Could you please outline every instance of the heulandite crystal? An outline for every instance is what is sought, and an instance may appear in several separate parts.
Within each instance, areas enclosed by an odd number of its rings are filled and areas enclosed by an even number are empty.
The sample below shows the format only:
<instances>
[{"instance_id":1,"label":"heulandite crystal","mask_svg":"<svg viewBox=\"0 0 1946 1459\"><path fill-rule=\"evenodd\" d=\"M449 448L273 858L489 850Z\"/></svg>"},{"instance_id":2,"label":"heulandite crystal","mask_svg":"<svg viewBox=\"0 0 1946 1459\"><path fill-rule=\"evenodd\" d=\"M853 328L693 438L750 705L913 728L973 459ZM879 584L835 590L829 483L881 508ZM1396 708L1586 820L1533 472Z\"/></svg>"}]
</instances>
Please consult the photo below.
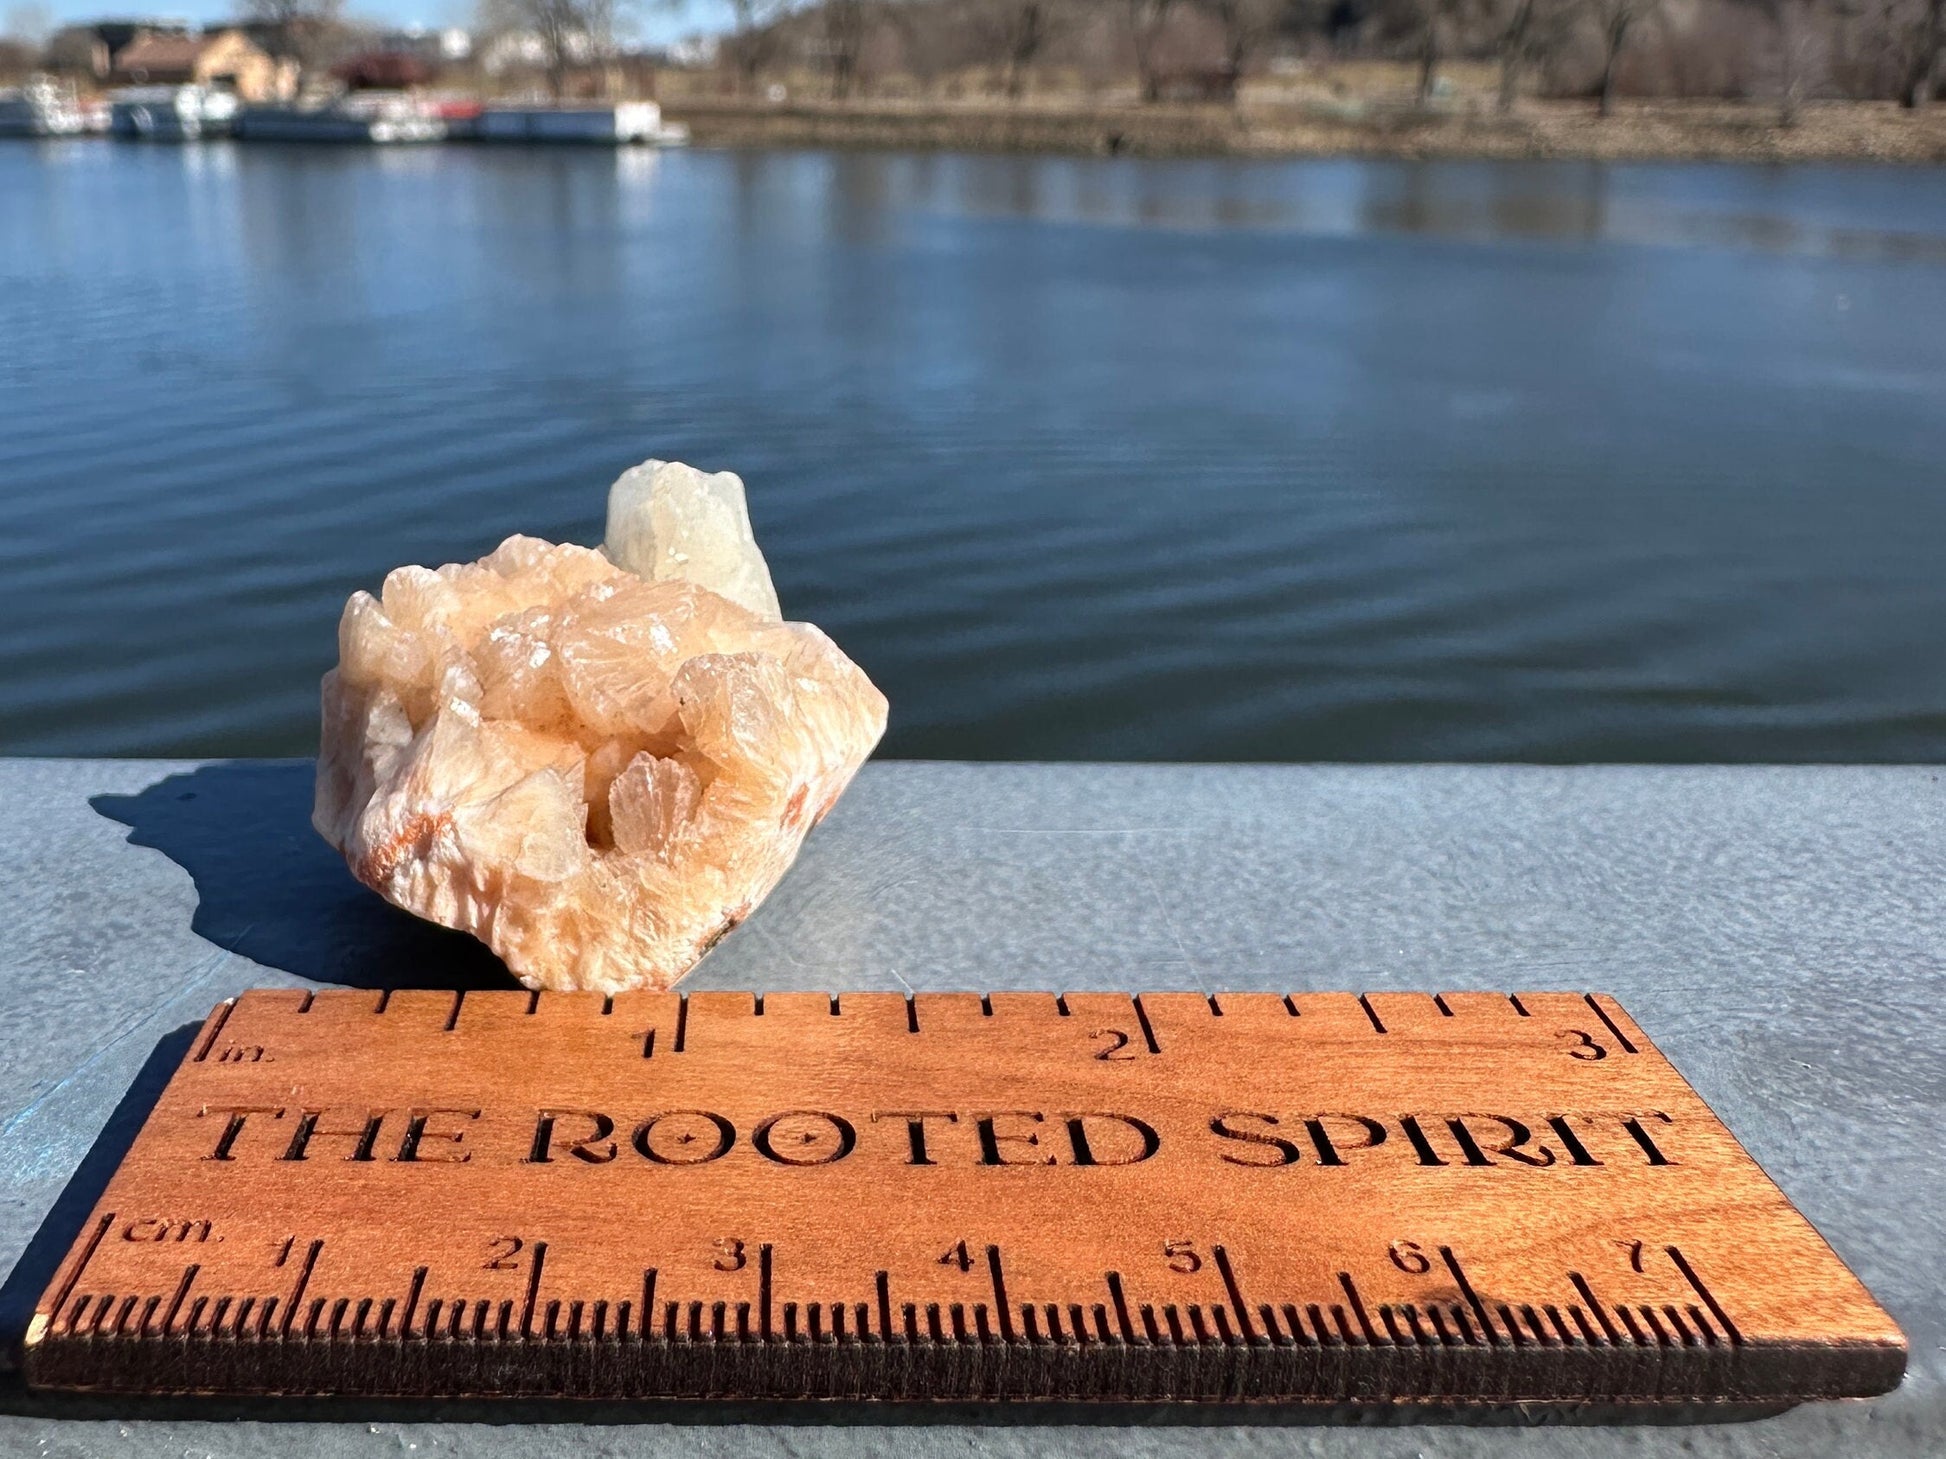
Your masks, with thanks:
<instances>
[{"instance_id":1,"label":"heulandite crystal","mask_svg":"<svg viewBox=\"0 0 1946 1459\"><path fill-rule=\"evenodd\" d=\"M866 676L814 625L781 621L767 569L751 535L739 478L653 461L626 474L613 487L604 550L514 536L477 563L395 569L378 595L353 593L339 625L340 665L323 679L323 722L313 823L365 884L412 913L480 937L528 987L606 991L669 987L772 889L884 732L888 703Z\"/></svg>"}]
</instances>

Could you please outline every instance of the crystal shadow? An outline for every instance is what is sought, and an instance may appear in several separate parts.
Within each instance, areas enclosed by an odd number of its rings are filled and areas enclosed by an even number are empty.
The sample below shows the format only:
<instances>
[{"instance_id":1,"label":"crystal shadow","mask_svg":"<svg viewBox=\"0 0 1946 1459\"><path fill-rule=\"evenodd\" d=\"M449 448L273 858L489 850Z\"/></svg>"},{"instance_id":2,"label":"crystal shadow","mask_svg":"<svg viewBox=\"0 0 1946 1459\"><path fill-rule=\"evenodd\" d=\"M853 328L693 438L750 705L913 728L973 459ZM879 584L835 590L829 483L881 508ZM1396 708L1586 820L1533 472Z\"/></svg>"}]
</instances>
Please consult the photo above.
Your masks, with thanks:
<instances>
[{"instance_id":1,"label":"crystal shadow","mask_svg":"<svg viewBox=\"0 0 1946 1459\"><path fill-rule=\"evenodd\" d=\"M199 896L191 930L217 946L305 980L359 987L481 989L515 986L500 960L473 938L411 917L360 884L311 827L312 767L309 761L214 762L163 779L135 794L95 795L89 805L104 817L130 827L129 844L158 849L189 872Z\"/></svg>"}]
</instances>

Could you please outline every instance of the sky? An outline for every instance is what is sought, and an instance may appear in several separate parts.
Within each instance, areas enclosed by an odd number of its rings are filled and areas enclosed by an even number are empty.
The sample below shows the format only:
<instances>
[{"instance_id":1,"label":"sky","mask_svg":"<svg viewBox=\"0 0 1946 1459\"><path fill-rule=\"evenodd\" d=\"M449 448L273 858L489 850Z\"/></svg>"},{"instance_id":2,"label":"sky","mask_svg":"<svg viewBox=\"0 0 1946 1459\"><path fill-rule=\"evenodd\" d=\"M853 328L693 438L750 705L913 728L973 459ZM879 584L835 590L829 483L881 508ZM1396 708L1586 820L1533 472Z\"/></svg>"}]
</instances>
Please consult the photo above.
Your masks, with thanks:
<instances>
[{"instance_id":1,"label":"sky","mask_svg":"<svg viewBox=\"0 0 1946 1459\"><path fill-rule=\"evenodd\" d=\"M117 0L0 0L0 33L32 28L16 23L35 11L43 22L53 27L101 17L165 16L201 24L217 23L242 11L238 0L161 0L157 3L121 3ZM718 32L729 28L730 10L726 0L682 0L674 7L645 0L631 7L632 30L644 43L661 45L698 32ZM475 10L474 0L347 0L346 14L392 26L471 26Z\"/></svg>"}]
</instances>

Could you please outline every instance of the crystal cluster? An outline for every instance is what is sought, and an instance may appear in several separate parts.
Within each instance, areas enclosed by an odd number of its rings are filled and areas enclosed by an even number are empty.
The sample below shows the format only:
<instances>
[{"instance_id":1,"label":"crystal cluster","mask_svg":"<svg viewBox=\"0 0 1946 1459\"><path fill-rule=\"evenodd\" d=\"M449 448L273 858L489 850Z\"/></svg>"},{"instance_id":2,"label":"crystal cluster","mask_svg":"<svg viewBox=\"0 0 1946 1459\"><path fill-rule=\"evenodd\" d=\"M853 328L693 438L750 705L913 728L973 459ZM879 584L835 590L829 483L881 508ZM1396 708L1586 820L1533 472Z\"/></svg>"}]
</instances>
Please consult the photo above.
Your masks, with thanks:
<instances>
[{"instance_id":1,"label":"crystal cluster","mask_svg":"<svg viewBox=\"0 0 1946 1459\"><path fill-rule=\"evenodd\" d=\"M395 569L378 595L354 593L339 624L340 666L325 676L314 824L363 882L405 910L482 938L529 987L612 991L670 986L769 892L792 862L807 830L830 809L884 731L887 700L816 626L784 622L735 477L652 460L624 475L611 490L606 544L600 551L515 535L477 563Z\"/></svg>"}]
</instances>

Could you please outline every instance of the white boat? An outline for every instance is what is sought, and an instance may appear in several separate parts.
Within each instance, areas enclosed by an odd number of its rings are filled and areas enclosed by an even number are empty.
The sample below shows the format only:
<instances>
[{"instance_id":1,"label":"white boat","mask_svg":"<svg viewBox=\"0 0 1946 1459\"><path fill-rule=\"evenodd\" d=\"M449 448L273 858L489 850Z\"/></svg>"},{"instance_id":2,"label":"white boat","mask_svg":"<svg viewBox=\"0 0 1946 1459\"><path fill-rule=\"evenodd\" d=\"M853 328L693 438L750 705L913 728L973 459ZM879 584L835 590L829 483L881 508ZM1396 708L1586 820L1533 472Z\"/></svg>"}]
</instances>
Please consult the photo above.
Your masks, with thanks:
<instances>
[{"instance_id":1,"label":"white boat","mask_svg":"<svg viewBox=\"0 0 1946 1459\"><path fill-rule=\"evenodd\" d=\"M86 119L72 84L57 83L51 78L37 75L22 86L0 89L0 136L35 137L78 136L87 130Z\"/></svg>"},{"instance_id":2,"label":"white boat","mask_svg":"<svg viewBox=\"0 0 1946 1459\"><path fill-rule=\"evenodd\" d=\"M238 138L253 141L355 142L387 144L440 141L448 134L446 124L434 105L419 98L397 93L364 92L342 97L322 106L247 106L240 109L232 128Z\"/></svg>"},{"instance_id":3,"label":"white boat","mask_svg":"<svg viewBox=\"0 0 1946 1459\"><path fill-rule=\"evenodd\" d=\"M677 146L688 143L688 127L663 120L659 105L653 102L551 105L487 105L473 122L473 136L480 141L501 142Z\"/></svg>"},{"instance_id":4,"label":"white boat","mask_svg":"<svg viewBox=\"0 0 1946 1459\"><path fill-rule=\"evenodd\" d=\"M239 107L234 93L192 85L123 88L110 96L110 131L115 137L134 140L185 141L228 135Z\"/></svg>"}]
</instances>

